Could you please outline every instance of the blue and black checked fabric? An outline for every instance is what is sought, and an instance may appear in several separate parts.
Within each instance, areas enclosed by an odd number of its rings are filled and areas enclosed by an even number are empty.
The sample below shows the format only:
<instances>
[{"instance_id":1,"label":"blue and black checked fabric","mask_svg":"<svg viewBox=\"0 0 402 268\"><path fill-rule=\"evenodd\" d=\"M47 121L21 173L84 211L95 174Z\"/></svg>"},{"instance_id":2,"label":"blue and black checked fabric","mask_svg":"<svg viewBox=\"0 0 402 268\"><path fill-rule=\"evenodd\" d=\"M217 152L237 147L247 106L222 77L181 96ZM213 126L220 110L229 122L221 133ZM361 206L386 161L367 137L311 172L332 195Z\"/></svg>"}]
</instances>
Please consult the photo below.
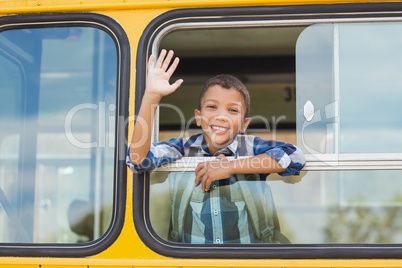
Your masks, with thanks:
<instances>
[{"instance_id":1,"label":"blue and black checked fabric","mask_svg":"<svg viewBox=\"0 0 402 268\"><path fill-rule=\"evenodd\" d=\"M225 243L259 243L258 239L255 235L248 214L245 202L243 199L236 179L233 176L227 179L215 181L208 192L202 194L200 185L194 188L185 214L177 217L184 217L183 232L179 241L187 243L203 244L208 243L220 244ZM245 152L249 156L266 153L276 160L286 170L279 175L297 175L306 163L303 153L293 145L272 140L264 140L258 137L247 136L246 142L240 143L237 138L228 146L219 151L215 155L223 154L227 156L240 156L238 152ZM202 133L186 138L173 139L152 144L147 159L140 165L136 166L131 163L128 153L126 161L132 172L146 172L186 156L212 156L209 152ZM192 184L196 178L194 172L185 172L187 181ZM175 180L177 176L183 176L183 172L171 172L168 180ZM171 196L172 203L180 201ZM172 204L173 208L179 204ZM247 147L240 150L241 146Z\"/></svg>"}]
</instances>

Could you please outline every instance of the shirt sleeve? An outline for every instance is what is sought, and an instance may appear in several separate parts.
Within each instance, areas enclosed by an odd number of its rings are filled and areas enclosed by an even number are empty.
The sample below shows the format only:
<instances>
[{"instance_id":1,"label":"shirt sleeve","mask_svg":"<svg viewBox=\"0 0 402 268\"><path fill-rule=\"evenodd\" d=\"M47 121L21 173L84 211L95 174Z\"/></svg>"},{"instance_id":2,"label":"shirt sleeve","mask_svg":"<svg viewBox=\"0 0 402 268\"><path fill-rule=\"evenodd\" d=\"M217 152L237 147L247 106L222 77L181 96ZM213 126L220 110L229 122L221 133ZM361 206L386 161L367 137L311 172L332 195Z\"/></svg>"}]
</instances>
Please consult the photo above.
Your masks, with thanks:
<instances>
[{"instance_id":1,"label":"shirt sleeve","mask_svg":"<svg viewBox=\"0 0 402 268\"><path fill-rule=\"evenodd\" d=\"M284 176L295 175L299 175L300 171L304 166L306 162L305 157L302 151L294 145L286 143L273 140L264 140L259 137L255 137L253 147L254 145L254 154L257 155L264 153L266 153L274 159L286 170L277 174Z\"/></svg>"},{"instance_id":2,"label":"shirt sleeve","mask_svg":"<svg viewBox=\"0 0 402 268\"><path fill-rule=\"evenodd\" d=\"M131 161L129 154L130 148L128 149L126 159L126 163L129 168L135 173L141 173L149 171L157 168L161 166L166 164L171 163L183 157L184 153L183 138L173 139L166 141L151 144L150 150L145 160L139 165L134 165Z\"/></svg>"}]
</instances>

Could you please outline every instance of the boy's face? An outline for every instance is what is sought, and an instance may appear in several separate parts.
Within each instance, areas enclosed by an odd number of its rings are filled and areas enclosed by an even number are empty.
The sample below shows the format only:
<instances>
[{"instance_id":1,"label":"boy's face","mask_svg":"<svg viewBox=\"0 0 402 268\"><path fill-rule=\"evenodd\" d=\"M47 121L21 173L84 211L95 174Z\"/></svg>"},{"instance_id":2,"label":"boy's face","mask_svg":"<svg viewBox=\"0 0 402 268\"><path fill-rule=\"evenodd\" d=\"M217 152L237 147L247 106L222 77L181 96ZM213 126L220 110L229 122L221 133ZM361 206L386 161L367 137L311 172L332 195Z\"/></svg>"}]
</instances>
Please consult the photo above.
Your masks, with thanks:
<instances>
[{"instance_id":1,"label":"boy's face","mask_svg":"<svg viewBox=\"0 0 402 268\"><path fill-rule=\"evenodd\" d=\"M213 154L220 149L229 145L235 138L239 132L244 133L251 119L244 117L246 106L245 101L241 93L235 89L226 89L218 85L214 85L207 89L201 101L201 110L196 109L195 114L197 126L201 127L203 131L206 143L211 154Z\"/></svg>"}]
</instances>

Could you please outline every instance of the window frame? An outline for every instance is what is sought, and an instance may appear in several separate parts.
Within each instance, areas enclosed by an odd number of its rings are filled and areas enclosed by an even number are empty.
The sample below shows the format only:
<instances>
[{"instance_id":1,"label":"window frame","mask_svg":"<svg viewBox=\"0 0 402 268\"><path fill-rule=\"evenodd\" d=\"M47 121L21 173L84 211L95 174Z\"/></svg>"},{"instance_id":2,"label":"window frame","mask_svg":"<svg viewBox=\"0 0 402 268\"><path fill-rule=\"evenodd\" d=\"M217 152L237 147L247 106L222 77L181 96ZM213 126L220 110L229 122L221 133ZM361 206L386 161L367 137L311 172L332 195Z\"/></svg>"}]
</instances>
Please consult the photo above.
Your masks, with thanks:
<instances>
[{"instance_id":1,"label":"window frame","mask_svg":"<svg viewBox=\"0 0 402 268\"><path fill-rule=\"evenodd\" d=\"M113 202L113 209L111 222L106 232L97 239L89 242L79 243L0 243L0 256L35 257L84 257L94 255L110 247L120 234L124 224L126 185L125 180L127 176L127 169L125 164L126 148L126 143L128 128L125 122L128 117L130 72L130 48L128 38L124 30L118 22L111 18L105 15L96 13L55 13L53 14L25 15L4 16L0 18L0 31L31 28L72 27L92 27L103 31L109 35L113 40L116 46L117 54L116 100L115 145L115 150Z\"/></svg>"},{"instance_id":2,"label":"window frame","mask_svg":"<svg viewBox=\"0 0 402 268\"><path fill-rule=\"evenodd\" d=\"M316 23L386 21L402 21L402 3L363 3L341 4L246 7L183 9L172 10L162 14L156 18L147 26L142 35L137 49L135 107L135 114L138 114L143 94L145 89L146 63L151 52L156 52L161 38L178 25L182 27L194 27L202 25L206 27L218 27L238 25L244 26L249 25L276 25L311 25ZM169 242L159 237L153 229L149 216L149 200L150 186L149 173L133 175L133 217L136 230L143 242L151 249L159 254L170 257L184 258L265 259L312 259L319 258L323 259L350 258L370 259L377 258L402 258L402 244L297 244L287 245L283 244L223 245L200 245ZM314 155L307 155L307 164L304 170L343 170L347 168L352 169L368 169L367 164L362 166L360 160L370 160L369 165L376 164L370 168L381 168L402 169L401 163L402 155L398 154L390 158L380 156L376 159L364 159L364 156L356 156L339 161L335 156L328 156L329 164L322 165L322 157L318 162ZM157 125L154 136L158 134ZM331 159L336 162L331 165Z\"/></svg>"}]
</instances>

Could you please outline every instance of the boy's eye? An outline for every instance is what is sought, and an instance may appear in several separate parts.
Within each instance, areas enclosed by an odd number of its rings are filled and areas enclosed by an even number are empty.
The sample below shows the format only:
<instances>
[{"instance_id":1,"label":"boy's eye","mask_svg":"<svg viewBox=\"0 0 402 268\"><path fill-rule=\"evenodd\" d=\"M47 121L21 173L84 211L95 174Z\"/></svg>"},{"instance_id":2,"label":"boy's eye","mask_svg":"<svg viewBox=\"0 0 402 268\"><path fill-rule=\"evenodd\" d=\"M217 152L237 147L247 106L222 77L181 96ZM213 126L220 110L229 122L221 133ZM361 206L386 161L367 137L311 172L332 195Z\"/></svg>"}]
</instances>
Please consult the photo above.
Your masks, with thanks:
<instances>
[{"instance_id":1,"label":"boy's eye","mask_svg":"<svg viewBox=\"0 0 402 268\"><path fill-rule=\"evenodd\" d=\"M234 108L230 109L229 108L229 112L233 112L237 113L240 112L236 109L232 109Z\"/></svg>"},{"instance_id":2,"label":"boy's eye","mask_svg":"<svg viewBox=\"0 0 402 268\"><path fill-rule=\"evenodd\" d=\"M217 107L214 105L207 105L207 108L212 108L213 109Z\"/></svg>"}]
</instances>

